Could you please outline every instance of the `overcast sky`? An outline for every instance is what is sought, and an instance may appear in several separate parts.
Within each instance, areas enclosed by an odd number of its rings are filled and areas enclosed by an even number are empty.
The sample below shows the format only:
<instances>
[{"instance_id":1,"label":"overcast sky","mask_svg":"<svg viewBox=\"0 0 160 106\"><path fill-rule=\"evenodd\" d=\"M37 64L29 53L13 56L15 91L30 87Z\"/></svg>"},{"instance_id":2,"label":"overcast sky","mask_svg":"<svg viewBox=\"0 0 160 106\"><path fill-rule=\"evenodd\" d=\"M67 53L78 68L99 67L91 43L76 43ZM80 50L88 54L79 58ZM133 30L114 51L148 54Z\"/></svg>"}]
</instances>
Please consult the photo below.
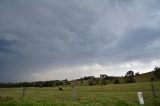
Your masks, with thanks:
<instances>
[{"instance_id":1,"label":"overcast sky","mask_svg":"<svg viewBox=\"0 0 160 106\"><path fill-rule=\"evenodd\" d=\"M98 76L103 73L104 74L119 76L124 75L129 70L133 70L136 72L144 73L153 70L155 66L159 66L160 60L160 0L0 0L0 82L11 82L28 81L64 79L73 79L91 75Z\"/></svg>"}]
</instances>

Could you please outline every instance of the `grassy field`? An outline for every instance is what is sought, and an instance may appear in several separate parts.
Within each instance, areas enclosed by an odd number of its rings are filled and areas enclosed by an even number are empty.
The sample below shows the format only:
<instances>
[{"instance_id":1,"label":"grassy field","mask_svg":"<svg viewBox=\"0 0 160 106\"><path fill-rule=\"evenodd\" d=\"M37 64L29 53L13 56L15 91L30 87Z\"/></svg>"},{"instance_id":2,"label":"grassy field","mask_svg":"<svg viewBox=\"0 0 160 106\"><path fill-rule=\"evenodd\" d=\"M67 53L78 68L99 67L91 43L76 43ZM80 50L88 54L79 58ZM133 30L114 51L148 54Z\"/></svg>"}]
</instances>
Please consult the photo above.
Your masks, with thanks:
<instances>
[{"instance_id":1,"label":"grassy field","mask_svg":"<svg viewBox=\"0 0 160 106\"><path fill-rule=\"evenodd\" d=\"M64 91L58 91L58 87L42 88L27 88L25 97L22 97L22 88L0 88L0 106L139 106L137 95L137 91L142 91L143 93L144 100L145 104L144 106L160 106L160 82L154 82L156 88L157 98L153 98L151 90L150 82L144 82L144 83L124 84L117 84L119 85L112 84L104 86L79 86L75 87L77 94L77 100L73 102L72 99L72 88L71 86L63 87Z\"/></svg>"}]
</instances>

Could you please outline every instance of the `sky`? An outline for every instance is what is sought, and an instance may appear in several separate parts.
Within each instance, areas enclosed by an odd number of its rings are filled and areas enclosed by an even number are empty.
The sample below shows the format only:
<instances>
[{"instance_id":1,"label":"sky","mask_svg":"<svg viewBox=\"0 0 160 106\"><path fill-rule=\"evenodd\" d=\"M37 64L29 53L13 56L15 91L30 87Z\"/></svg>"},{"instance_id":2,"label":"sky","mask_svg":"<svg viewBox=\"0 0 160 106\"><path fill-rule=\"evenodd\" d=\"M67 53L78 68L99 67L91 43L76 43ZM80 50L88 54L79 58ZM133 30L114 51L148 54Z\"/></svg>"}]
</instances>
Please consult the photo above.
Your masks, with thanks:
<instances>
[{"instance_id":1,"label":"sky","mask_svg":"<svg viewBox=\"0 0 160 106\"><path fill-rule=\"evenodd\" d=\"M17 82L24 81L53 80L74 79L92 75L97 77L101 74L104 74L116 76L124 76L128 70L132 70L135 72L145 73L153 70L155 66L159 66L160 60L160 0L0 0L0 82Z\"/></svg>"}]
</instances>

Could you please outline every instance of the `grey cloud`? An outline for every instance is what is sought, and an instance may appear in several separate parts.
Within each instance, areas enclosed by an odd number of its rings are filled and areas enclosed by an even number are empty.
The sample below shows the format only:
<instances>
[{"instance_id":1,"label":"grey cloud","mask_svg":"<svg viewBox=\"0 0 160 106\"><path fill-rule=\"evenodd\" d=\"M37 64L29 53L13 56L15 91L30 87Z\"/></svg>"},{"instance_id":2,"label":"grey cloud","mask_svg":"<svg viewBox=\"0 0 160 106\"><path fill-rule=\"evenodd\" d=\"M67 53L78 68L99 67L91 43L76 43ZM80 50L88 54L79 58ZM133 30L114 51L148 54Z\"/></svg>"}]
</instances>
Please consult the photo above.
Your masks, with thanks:
<instances>
[{"instance_id":1,"label":"grey cloud","mask_svg":"<svg viewBox=\"0 0 160 106\"><path fill-rule=\"evenodd\" d=\"M0 39L0 53L14 53L14 51L10 48L12 48L12 44L13 46L15 42L13 41L11 41Z\"/></svg>"},{"instance_id":2,"label":"grey cloud","mask_svg":"<svg viewBox=\"0 0 160 106\"><path fill-rule=\"evenodd\" d=\"M134 58L132 59L137 59L137 60L141 59L143 60L144 58L144 61L147 55L148 57L146 58L151 58L155 56L156 57L159 53L159 52L156 48L155 50L156 52L154 54L150 52L152 51L151 48L147 48L151 45L158 39L160 39L160 33L158 29L154 29L142 28L143 29L138 29L134 31L129 32L127 36L121 41L120 42L120 46L119 48L123 49L121 50L128 53L125 54Z\"/></svg>"},{"instance_id":3,"label":"grey cloud","mask_svg":"<svg viewBox=\"0 0 160 106\"><path fill-rule=\"evenodd\" d=\"M155 40L160 38L160 33L158 29L155 29L151 30L153 29L149 29L141 28L143 29L139 29L129 32L119 43L121 48L125 50L126 49L130 50L134 50L137 49L138 51L142 51L142 49L144 49L150 45L154 42L155 42Z\"/></svg>"},{"instance_id":4,"label":"grey cloud","mask_svg":"<svg viewBox=\"0 0 160 106\"><path fill-rule=\"evenodd\" d=\"M50 67L58 68L65 66L71 66L96 63L104 64L110 63L114 64L137 60L144 61L143 57L147 58L151 60L159 58L159 43L154 43L159 41L159 15L160 10L158 7L159 1L144 0L140 1L136 0L125 0L121 1L115 0L105 0L101 1L95 0L68 0L70 1L62 0L63 1L56 0L52 1L48 0L43 1L41 0L37 1L27 0L17 0L13 1L9 0L7 1L1 1L0 6L0 65L1 69L0 73L0 81L5 81L8 77L8 81L13 80L24 80L35 71L42 71ZM11 78L9 74L14 74ZM5 75L5 79L1 77Z\"/></svg>"}]
</instances>

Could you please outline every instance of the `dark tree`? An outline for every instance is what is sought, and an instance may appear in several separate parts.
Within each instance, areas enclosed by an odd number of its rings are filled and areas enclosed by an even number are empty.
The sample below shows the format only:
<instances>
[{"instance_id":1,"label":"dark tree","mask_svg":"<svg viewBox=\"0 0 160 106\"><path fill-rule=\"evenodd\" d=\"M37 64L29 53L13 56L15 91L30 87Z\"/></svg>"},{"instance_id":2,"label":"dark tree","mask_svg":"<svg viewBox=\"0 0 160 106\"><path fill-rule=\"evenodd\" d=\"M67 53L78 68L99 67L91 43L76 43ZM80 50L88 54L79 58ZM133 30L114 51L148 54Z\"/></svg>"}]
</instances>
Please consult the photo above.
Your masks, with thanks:
<instances>
[{"instance_id":1,"label":"dark tree","mask_svg":"<svg viewBox=\"0 0 160 106\"><path fill-rule=\"evenodd\" d=\"M70 83L66 78L64 81L63 79L63 84L66 85L70 85Z\"/></svg>"},{"instance_id":2,"label":"dark tree","mask_svg":"<svg viewBox=\"0 0 160 106\"><path fill-rule=\"evenodd\" d=\"M140 76L139 72L138 72L134 74L136 75L134 76Z\"/></svg>"},{"instance_id":3,"label":"dark tree","mask_svg":"<svg viewBox=\"0 0 160 106\"><path fill-rule=\"evenodd\" d=\"M159 67L155 67L154 72L153 71L154 76L158 79L160 79L160 68Z\"/></svg>"},{"instance_id":4,"label":"dark tree","mask_svg":"<svg viewBox=\"0 0 160 106\"><path fill-rule=\"evenodd\" d=\"M150 77L152 78L149 80L154 81L154 77Z\"/></svg>"},{"instance_id":5,"label":"dark tree","mask_svg":"<svg viewBox=\"0 0 160 106\"><path fill-rule=\"evenodd\" d=\"M88 85L91 86L95 85L93 80L88 80Z\"/></svg>"},{"instance_id":6,"label":"dark tree","mask_svg":"<svg viewBox=\"0 0 160 106\"><path fill-rule=\"evenodd\" d=\"M116 78L115 77L114 84L119 84L120 83L118 79Z\"/></svg>"},{"instance_id":7,"label":"dark tree","mask_svg":"<svg viewBox=\"0 0 160 106\"><path fill-rule=\"evenodd\" d=\"M134 72L132 71L128 71L125 76L124 78L125 82L130 83L135 83L136 82L134 76Z\"/></svg>"},{"instance_id":8,"label":"dark tree","mask_svg":"<svg viewBox=\"0 0 160 106\"><path fill-rule=\"evenodd\" d=\"M83 78L80 79L81 84L83 84Z\"/></svg>"}]
</instances>

